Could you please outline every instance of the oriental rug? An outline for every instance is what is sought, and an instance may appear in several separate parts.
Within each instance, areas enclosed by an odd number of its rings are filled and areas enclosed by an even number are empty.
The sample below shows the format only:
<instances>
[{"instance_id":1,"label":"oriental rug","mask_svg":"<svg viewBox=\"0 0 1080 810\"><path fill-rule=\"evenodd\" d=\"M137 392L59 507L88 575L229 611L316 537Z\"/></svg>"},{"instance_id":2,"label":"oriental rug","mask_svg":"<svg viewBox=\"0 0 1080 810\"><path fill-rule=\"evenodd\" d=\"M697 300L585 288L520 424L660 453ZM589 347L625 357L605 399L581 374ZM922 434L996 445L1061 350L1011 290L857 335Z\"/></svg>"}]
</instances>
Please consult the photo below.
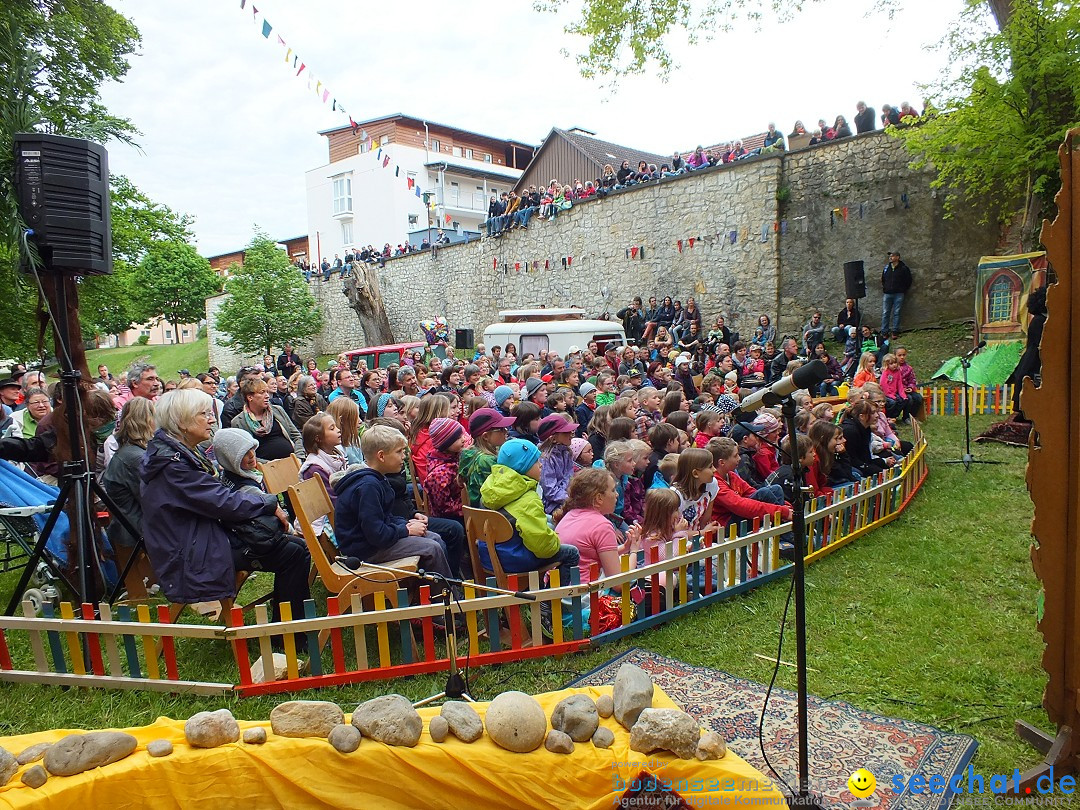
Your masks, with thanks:
<instances>
[{"instance_id":1,"label":"oriental rug","mask_svg":"<svg viewBox=\"0 0 1080 810\"><path fill-rule=\"evenodd\" d=\"M941 775L946 781L955 774L964 773L962 781L967 784L966 770L978 744L971 736L948 733L921 723L874 714L845 702L809 697L810 774L813 789L821 794L825 808L875 807L884 810L945 810L954 796L948 791L936 794L893 791L893 778L898 775L906 786L911 775ZM566 685L591 686L610 684L623 662L640 666L664 692L707 728L715 730L725 738L730 748L767 776L773 775L763 759L758 739L758 724L767 686L716 670L691 665L634 647ZM764 726L764 745L773 769L794 788L797 781L797 693L774 687ZM868 799L858 799L846 788L849 774L866 767L877 778L877 791Z\"/></svg>"}]
</instances>

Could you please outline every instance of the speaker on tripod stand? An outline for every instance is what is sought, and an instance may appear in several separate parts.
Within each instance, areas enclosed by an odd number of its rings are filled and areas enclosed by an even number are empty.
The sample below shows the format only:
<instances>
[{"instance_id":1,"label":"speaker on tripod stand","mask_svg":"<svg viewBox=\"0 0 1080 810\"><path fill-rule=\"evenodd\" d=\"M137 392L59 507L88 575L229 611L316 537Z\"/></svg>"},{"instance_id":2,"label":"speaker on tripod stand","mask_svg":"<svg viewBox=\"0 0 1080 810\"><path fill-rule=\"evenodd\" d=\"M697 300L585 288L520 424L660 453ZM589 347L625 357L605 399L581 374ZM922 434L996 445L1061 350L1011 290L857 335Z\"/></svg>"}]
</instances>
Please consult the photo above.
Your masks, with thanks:
<instances>
[{"instance_id":1,"label":"speaker on tripod stand","mask_svg":"<svg viewBox=\"0 0 1080 810\"><path fill-rule=\"evenodd\" d=\"M77 285L71 282L81 276L112 273L108 156L104 147L88 141L38 133L18 133L14 139L15 170L13 179L21 217L26 226L26 250L21 258L24 269L33 274L44 292L55 331L69 446L59 476L60 490L6 611L10 615L16 609L24 589L40 561L44 561L72 591L76 600L93 604L100 599L98 580L104 583L95 543L94 502L96 496L134 537L141 536L95 478L92 462L94 448L84 446L81 374L72 361L72 323L77 330ZM70 516L71 547L77 559L78 582L73 584L43 551L59 517L66 510Z\"/></svg>"}]
</instances>

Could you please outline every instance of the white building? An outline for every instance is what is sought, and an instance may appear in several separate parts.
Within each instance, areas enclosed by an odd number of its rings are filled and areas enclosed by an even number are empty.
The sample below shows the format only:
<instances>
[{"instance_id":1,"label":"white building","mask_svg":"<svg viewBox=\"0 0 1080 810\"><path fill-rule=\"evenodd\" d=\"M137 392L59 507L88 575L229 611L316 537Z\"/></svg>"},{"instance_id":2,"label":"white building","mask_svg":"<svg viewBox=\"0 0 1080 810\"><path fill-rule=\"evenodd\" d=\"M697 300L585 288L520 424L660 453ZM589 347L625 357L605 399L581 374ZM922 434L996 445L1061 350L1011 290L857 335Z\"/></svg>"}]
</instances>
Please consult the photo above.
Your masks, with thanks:
<instances>
[{"instance_id":1,"label":"white building","mask_svg":"<svg viewBox=\"0 0 1080 810\"><path fill-rule=\"evenodd\" d=\"M306 173L310 255L313 264L345 254L349 248L370 245L380 249L388 242L393 249L409 240L417 246L440 229L455 242L477 237L487 214L489 196L511 190L534 154L534 146L475 133L400 113L318 133L328 138L329 163Z\"/></svg>"}]
</instances>

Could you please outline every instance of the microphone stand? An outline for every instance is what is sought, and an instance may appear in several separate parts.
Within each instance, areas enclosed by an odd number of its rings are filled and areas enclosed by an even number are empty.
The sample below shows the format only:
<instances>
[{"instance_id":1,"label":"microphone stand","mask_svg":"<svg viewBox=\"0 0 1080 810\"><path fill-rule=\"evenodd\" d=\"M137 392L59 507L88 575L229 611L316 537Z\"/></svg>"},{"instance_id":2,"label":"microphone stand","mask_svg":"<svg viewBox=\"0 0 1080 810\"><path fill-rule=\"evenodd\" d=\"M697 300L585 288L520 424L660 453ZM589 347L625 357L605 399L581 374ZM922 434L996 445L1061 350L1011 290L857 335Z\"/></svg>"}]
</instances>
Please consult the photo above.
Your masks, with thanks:
<instances>
[{"instance_id":1,"label":"microphone stand","mask_svg":"<svg viewBox=\"0 0 1080 810\"><path fill-rule=\"evenodd\" d=\"M789 439L791 463L795 483L792 507L792 528L794 548L794 577L797 659L798 775L797 794L788 800L789 807L806 808L810 810L824 810L820 797L810 791L808 727L808 699L806 647L805 558L807 538L804 510L805 496L803 488L805 471L801 466L795 438L798 434L795 423L797 406L793 397L789 394L781 399L781 410Z\"/></svg>"},{"instance_id":2,"label":"microphone stand","mask_svg":"<svg viewBox=\"0 0 1080 810\"><path fill-rule=\"evenodd\" d=\"M443 615L449 670L444 690L414 703L414 707L421 707L447 698L455 700L476 701L467 693L467 686L458 666L457 659L457 638L452 603L455 599L451 586L464 587L466 583L461 579L449 578L437 573L421 569L413 571L364 562L363 567L394 574L401 577L411 577L420 579L440 587L440 596L443 606ZM494 594L507 595L526 601L536 601L536 595L522 591L513 591L472 582L468 582L469 588ZM336 561L353 574L363 576L346 561L355 558L337 557Z\"/></svg>"},{"instance_id":3,"label":"microphone stand","mask_svg":"<svg viewBox=\"0 0 1080 810\"><path fill-rule=\"evenodd\" d=\"M971 359L985 344L985 340L960 358L962 369L964 397L965 432L965 451L960 459L946 460L945 464L963 464L965 472L969 472L972 464L1000 464L1004 462L993 460L976 460L971 452L970 411L970 388L968 380L968 370L971 364Z\"/></svg>"}]
</instances>

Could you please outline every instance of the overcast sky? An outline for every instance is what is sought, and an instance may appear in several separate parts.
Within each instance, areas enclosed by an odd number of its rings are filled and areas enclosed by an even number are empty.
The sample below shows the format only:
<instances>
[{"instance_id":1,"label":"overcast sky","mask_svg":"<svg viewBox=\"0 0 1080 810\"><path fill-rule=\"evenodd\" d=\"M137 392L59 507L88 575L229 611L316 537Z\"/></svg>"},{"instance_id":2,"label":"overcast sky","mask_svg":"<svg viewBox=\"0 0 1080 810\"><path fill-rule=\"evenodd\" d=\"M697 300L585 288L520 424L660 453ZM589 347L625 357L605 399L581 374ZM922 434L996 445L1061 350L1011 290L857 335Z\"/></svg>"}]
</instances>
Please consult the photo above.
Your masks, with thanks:
<instances>
[{"instance_id":1,"label":"overcast sky","mask_svg":"<svg viewBox=\"0 0 1080 810\"><path fill-rule=\"evenodd\" d=\"M925 48L936 43L962 9L963 0L905 0L895 19L865 14L872 2L824 0L786 24L749 28L694 46L674 47L679 67L665 84L654 76L627 78L612 92L602 81L582 79L562 48L576 54L580 43L561 32L577 4L560 16L534 11L528 0L362 3L339 0L257 0L258 24L252 23L251 0L242 12L239 0L188 0L181 4L134 0L108 0L139 27L144 43L124 83L105 87L103 97L113 113L130 118L142 132L137 149L115 144L110 147L110 169L127 175L152 198L194 216L199 251L208 256L244 246L257 223L275 240L307 233L304 172L327 163L326 141L316 131L349 123L307 89L306 72L312 71L357 121L402 112L486 134L538 144L552 126L589 128L600 138L665 154L763 131L770 119L785 133L798 118L812 128L819 117L853 116L859 98L880 110L881 103L922 102L916 84L932 82L944 67L944 57ZM279 34L309 67L298 79L286 65ZM268 40L260 35L263 18L275 27Z\"/></svg>"}]
</instances>

